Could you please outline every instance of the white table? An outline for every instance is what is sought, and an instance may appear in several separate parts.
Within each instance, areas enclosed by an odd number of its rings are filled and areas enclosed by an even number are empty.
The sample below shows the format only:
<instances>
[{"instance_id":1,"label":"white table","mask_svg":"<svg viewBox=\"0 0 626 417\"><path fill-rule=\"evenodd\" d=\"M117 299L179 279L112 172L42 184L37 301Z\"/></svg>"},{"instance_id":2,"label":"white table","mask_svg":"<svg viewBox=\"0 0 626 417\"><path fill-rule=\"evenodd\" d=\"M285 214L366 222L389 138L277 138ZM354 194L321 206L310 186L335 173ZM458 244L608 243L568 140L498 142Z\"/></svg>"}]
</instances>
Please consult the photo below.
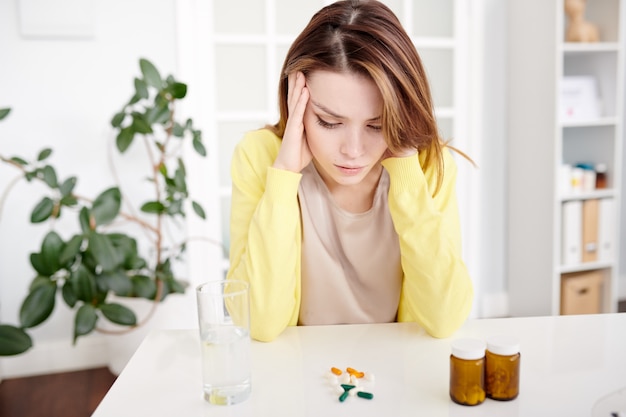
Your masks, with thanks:
<instances>
[{"instance_id":1,"label":"white table","mask_svg":"<svg viewBox=\"0 0 626 417\"><path fill-rule=\"evenodd\" d=\"M433 339L413 323L393 324L291 327L272 343L252 342L252 396L243 403L228 407L211 405L202 399L199 340L196 330L168 330L154 331L148 335L95 412L94 417L150 416L185 416L273 416L357 416L361 417L442 416L591 416L595 405L595 415L610 417L610 411L626 411L626 313L617 314L469 320L451 339ZM515 401L501 402L488 399L476 407L459 406L451 401L448 394L450 341L460 337L484 338L497 333L515 334L521 341L520 395ZM373 401L351 396L341 403L324 376L332 366L368 371L375 375L375 384L368 390L374 394Z\"/></svg>"}]
</instances>

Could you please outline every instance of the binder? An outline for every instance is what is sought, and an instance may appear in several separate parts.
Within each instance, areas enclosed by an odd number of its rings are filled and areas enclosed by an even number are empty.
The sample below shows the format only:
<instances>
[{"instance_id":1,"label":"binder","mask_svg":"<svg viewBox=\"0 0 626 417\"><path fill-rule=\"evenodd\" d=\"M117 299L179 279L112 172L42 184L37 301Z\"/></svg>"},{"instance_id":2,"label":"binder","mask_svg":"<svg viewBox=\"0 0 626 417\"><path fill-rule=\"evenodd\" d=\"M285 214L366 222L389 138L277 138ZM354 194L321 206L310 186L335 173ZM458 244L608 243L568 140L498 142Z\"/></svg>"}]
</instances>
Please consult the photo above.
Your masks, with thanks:
<instances>
[{"instance_id":1,"label":"binder","mask_svg":"<svg viewBox=\"0 0 626 417\"><path fill-rule=\"evenodd\" d=\"M589 199L582 202L582 262L594 262L598 260L598 223L599 203L599 199Z\"/></svg>"},{"instance_id":2,"label":"binder","mask_svg":"<svg viewBox=\"0 0 626 417\"><path fill-rule=\"evenodd\" d=\"M599 207L598 224L598 261L611 262L614 260L614 242L616 230L615 223L615 207L613 199L606 198L600 200Z\"/></svg>"},{"instance_id":3,"label":"binder","mask_svg":"<svg viewBox=\"0 0 626 417\"><path fill-rule=\"evenodd\" d=\"M562 251L561 256L562 265L576 265L582 262L582 202L578 200L572 201L565 201L562 205L562 228L561 247Z\"/></svg>"}]
</instances>

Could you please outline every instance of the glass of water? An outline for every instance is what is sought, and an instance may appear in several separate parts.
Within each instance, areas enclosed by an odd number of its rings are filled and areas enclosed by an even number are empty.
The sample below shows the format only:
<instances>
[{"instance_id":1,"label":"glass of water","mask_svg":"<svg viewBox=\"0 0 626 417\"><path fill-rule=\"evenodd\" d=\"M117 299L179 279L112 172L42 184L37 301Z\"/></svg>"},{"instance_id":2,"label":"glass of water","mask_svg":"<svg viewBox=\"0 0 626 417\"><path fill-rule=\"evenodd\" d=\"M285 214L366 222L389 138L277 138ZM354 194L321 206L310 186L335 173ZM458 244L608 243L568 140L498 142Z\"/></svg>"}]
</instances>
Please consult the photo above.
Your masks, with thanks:
<instances>
[{"instance_id":1,"label":"glass of water","mask_svg":"<svg viewBox=\"0 0 626 417\"><path fill-rule=\"evenodd\" d=\"M251 389L249 295L248 285L245 281L224 279L203 283L196 288L197 303L200 337L202 353L202 365L204 398L212 404L225 405L240 403L249 397Z\"/></svg>"}]
</instances>

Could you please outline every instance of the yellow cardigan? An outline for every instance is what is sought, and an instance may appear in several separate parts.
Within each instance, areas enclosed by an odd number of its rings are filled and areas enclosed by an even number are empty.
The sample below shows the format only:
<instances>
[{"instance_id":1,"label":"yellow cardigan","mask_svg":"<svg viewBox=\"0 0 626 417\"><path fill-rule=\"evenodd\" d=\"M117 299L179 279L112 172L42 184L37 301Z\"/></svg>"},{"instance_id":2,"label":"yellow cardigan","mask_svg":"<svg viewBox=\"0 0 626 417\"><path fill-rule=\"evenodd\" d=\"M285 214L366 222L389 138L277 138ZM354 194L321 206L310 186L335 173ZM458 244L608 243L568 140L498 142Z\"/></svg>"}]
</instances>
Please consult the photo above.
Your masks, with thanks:
<instances>
[{"instance_id":1,"label":"yellow cardigan","mask_svg":"<svg viewBox=\"0 0 626 417\"><path fill-rule=\"evenodd\" d=\"M256 340L272 341L288 326L297 325L301 298L301 222L297 192L302 174L273 168L282 140L267 129L248 132L235 149L231 169L233 187L230 224L230 267L227 277L244 280L250 283L251 335ZM469 314L473 299L473 286L461 256L460 228L455 190L456 166L448 150L444 149L445 174L442 185L436 196L432 197L429 188L434 189L436 176L434 167L423 173L419 157L389 158L381 162L390 175L389 203L392 219L400 240L401 263L404 274L398 312L398 321L416 321L433 337L448 337L462 325Z\"/></svg>"}]
</instances>

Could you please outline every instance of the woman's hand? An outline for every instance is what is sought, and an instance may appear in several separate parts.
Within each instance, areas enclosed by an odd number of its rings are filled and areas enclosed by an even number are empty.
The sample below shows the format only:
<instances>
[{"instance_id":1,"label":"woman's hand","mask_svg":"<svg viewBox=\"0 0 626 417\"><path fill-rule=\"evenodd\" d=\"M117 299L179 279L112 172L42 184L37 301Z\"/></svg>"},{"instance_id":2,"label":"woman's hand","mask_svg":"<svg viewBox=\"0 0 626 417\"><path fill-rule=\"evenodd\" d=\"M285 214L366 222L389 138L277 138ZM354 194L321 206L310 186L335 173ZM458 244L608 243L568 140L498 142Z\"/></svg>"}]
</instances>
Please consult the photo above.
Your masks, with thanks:
<instances>
[{"instance_id":1,"label":"woman's hand","mask_svg":"<svg viewBox=\"0 0 626 417\"><path fill-rule=\"evenodd\" d=\"M309 92L306 86L306 79L302 72L293 73L288 76L288 106L289 114L279 153L272 167L295 172L300 172L312 161L312 155L306 139L306 134L303 120L304 114L309 97Z\"/></svg>"}]
</instances>

